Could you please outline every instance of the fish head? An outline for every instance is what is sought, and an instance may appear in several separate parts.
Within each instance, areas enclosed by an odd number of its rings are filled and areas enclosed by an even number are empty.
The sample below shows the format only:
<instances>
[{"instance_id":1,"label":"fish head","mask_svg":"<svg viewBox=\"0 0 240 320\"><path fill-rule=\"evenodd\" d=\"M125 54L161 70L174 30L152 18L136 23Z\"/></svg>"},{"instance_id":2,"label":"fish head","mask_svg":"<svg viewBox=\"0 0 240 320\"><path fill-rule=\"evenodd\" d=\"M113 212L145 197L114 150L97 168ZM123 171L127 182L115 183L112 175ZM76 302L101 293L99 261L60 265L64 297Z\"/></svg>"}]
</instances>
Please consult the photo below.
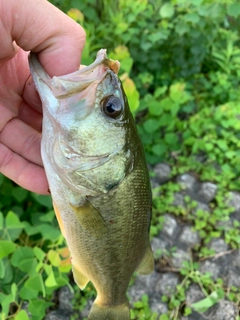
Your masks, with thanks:
<instances>
[{"instance_id":1,"label":"fish head","mask_svg":"<svg viewBox=\"0 0 240 320\"><path fill-rule=\"evenodd\" d=\"M78 71L68 75L50 78L37 59L36 55L31 53L29 60L32 75L43 105L43 115L42 155L45 168L51 165L51 170L55 172L61 180L72 189L87 195L94 195L107 192L122 181L125 176L132 170L134 161L134 137L136 133L136 129L123 88L117 74L119 67L119 62L107 58L105 50L100 50L94 63Z\"/></svg>"}]
</instances>

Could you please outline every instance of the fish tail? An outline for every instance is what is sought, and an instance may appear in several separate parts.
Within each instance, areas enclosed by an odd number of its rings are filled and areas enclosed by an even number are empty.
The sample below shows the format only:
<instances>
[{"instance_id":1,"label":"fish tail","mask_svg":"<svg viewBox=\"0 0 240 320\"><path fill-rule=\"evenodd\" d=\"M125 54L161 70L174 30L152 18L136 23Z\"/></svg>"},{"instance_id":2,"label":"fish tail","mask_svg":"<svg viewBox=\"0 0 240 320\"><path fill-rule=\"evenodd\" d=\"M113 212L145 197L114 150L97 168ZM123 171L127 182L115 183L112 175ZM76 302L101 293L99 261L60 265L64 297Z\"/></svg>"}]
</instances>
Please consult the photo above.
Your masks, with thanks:
<instances>
[{"instance_id":1,"label":"fish tail","mask_svg":"<svg viewBox=\"0 0 240 320\"><path fill-rule=\"evenodd\" d=\"M128 300L127 302L120 305L113 306L109 306L101 305L96 302L95 301L90 311L88 318L88 320L130 320L130 312Z\"/></svg>"}]
</instances>

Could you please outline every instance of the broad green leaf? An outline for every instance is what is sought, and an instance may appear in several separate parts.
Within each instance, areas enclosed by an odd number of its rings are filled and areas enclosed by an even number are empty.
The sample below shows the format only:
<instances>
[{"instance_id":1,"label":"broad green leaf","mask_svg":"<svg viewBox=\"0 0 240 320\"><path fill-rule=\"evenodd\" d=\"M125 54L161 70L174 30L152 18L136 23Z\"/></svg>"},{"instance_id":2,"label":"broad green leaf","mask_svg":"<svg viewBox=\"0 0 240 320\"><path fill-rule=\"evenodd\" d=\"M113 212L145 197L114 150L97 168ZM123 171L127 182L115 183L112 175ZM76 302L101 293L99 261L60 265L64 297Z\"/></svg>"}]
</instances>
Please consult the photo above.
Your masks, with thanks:
<instances>
[{"instance_id":1,"label":"broad green leaf","mask_svg":"<svg viewBox=\"0 0 240 320\"><path fill-rule=\"evenodd\" d=\"M1 259L7 256L11 253L14 252L17 246L16 244L11 241L5 240L0 240L0 259Z\"/></svg>"},{"instance_id":2,"label":"broad green leaf","mask_svg":"<svg viewBox=\"0 0 240 320\"><path fill-rule=\"evenodd\" d=\"M34 257L34 252L32 248L30 247L24 246L26 247L20 247L16 250L12 256L11 261L12 265L16 267L19 267L21 262L25 260L26 259L33 259Z\"/></svg>"},{"instance_id":3,"label":"broad green leaf","mask_svg":"<svg viewBox=\"0 0 240 320\"><path fill-rule=\"evenodd\" d=\"M46 254L43 250L38 247L34 247L33 250L35 255L40 262L42 262L46 255Z\"/></svg>"},{"instance_id":4,"label":"broad green leaf","mask_svg":"<svg viewBox=\"0 0 240 320\"><path fill-rule=\"evenodd\" d=\"M38 291L30 289L31 288L27 288L24 286L20 289L19 293L19 297L24 300L29 301L34 300L32 299L37 299L39 295L38 292Z\"/></svg>"},{"instance_id":5,"label":"broad green leaf","mask_svg":"<svg viewBox=\"0 0 240 320\"><path fill-rule=\"evenodd\" d=\"M167 147L165 143L163 142L155 145L153 145L152 149L153 153L160 156L166 153L167 149Z\"/></svg>"},{"instance_id":6,"label":"broad green leaf","mask_svg":"<svg viewBox=\"0 0 240 320\"><path fill-rule=\"evenodd\" d=\"M154 92L154 98L156 98L156 99L163 95L167 90L169 88L166 86L162 86L164 87L158 87Z\"/></svg>"},{"instance_id":7,"label":"broad green leaf","mask_svg":"<svg viewBox=\"0 0 240 320\"><path fill-rule=\"evenodd\" d=\"M178 141L179 140L178 136L174 133L166 133L164 137L165 142L170 145L175 145Z\"/></svg>"},{"instance_id":8,"label":"broad green leaf","mask_svg":"<svg viewBox=\"0 0 240 320\"><path fill-rule=\"evenodd\" d=\"M20 312L18 312L16 316L15 315L14 320L29 320L29 318L26 311L24 310L20 310Z\"/></svg>"},{"instance_id":9,"label":"broad green leaf","mask_svg":"<svg viewBox=\"0 0 240 320\"><path fill-rule=\"evenodd\" d=\"M83 25L84 21L84 17L83 13L79 10L75 8L71 8L67 13L70 17L81 25Z\"/></svg>"},{"instance_id":10,"label":"broad green leaf","mask_svg":"<svg viewBox=\"0 0 240 320\"><path fill-rule=\"evenodd\" d=\"M128 99L129 106L131 111L134 112L138 109L139 105L139 92L138 92L134 83L131 79L127 77L127 78L124 79L122 83L123 85L124 90Z\"/></svg>"},{"instance_id":11,"label":"broad green leaf","mask_svg":"<svg viewBox=\"0 0 240 320\"><path fill-rule=\"evenodd\" d=\"M27 190L20 187L15 187L12 189L12 193L13 197L18 201L16 202L22 203L26 198L28 194L28 191Z\"/></svg>"},{"instance_id":12,"label":"broad green leaf","mask_svg":"<svg viewBox=\"0 0 240 320\"><path fill-rule=\"evenodd\" d=\"M55 213L54 210L49 211L48 213L41 215L42 216L38 219L41 221L46 222L51 222L53 221L55 217Z\"/></svg>"},{"instance_id":13,"label":"broad green leaf","mask_svg":"<svg viewBox=\"0 0 240 320\"><path fill-rule=\"evenodd\" d=\"M47 256L49 260L53 266L59 267L61 263L61 261L59 253L53 250L49 250L48 254L47 255Z\"/></svg>"},{"instance_id":14,"label":"broad green leaf","mask_svg":"<svg viewBox=\"0 0 240 320\"><path fill-rule=\"evenodd\" d=\"M36 258L34 258L30 257L32 258L27 258L23 259L19 262L18 267L21 271L28 273L30 275L35 275L36 273L36 268L38 264Z\"/></svg>"},{"instance_id":15,"label":"broad green leaf","mask_svg":"<svg viewBox=\"0 0 240 320\"><path fill-rule=\"evenodd\" d=\"M3 226L3 224L4 220L2 212L0 210L0 230L3 229L4 224Z\"/></svg>"},{"instance_id":16,"label":"broad green leaf","mask_svg":"<svg viewBox=\"0 0 240 320\"><path fill-rule=\"evenodd\" d=\"M42 275L39 274L29 278L24 284L25 288L29 289L33 291L42 292L44 297L45 297L46 292L45 291L44 283L43 282Z\"/></svg>"},{"instance_id":17,"label":"broad green leaf","mask_svg":"<svg viewBox=\"0 0 240 320\"><path fill-rule=\"evenodd\" d=\"M239 4L236 0L236 2L230 3L228 4L227 9L227 13L231 16L232 16L236 18L240 15L240 2Z\"/></svg>"},{"instance_id":18,"label":"broad green leaf","mask_svg":"<svg viewBox=\"0 0 240 320\"><path fill-rule=\"evenodd\" d=\"M164 4L160 9L159 13L162 18L171 18L174 14L174 8L172 4L168 2Z\"/></svg>"},{"instance_id":19,"label":"broad green leaf","mask_svg":"<svg viewBox=\"0 0 240 320\"><path fill-rule=\"evenodd\" d=\"M17 239L21 233L24 226L25 225L21 222L20 221L18 217L14 212L10 211L9 211L6 217L5 222L6 223L6 227L8 234L13 241Z\"/></svg>"},{"instance_id":20,"label":"broad green leaf","mask_svg":"<svg viewBox=\"0 0 240 320\"><path fill-rule=\"evenodd\" d=\"M4 177L2 173L0 173L0 187L3 183L4 179Z\"/></svg>"},{"instance_id":21,"label":"broad green leaf","mask_svg":"<svg viewBox=\"0 0 240 320\"><path fill-rule=\"evenodd\" d=\"M37 299L35 300L31 300L29 303L29 311L33 316L37 316L39 320L40 319L45 316L46 312L45 312L48 307L54 304L50 302L46 302L45 300L41 300Z\"/></svg>"},{"instance_id":22,"label":"broad green leaf","mask_svg":"<svg viewBox=\"0 0 240 320\"><path fill-rule=\"evenodd\" d=\"M58 282L57 284L55 277L53 270L45 281L46 288L47 287L54 287L58 286Z\"/></svg>"},{"instance_id":23,"label":"broad green leaf","mask_svg":"<svg viewBox=\"0 0 240 320\"><path fill-rule=\"evenodd\" d=\"M42 224L41 227L41 231L42 237L45 241L46 240L56 241L61 234L60 230L55 227L48 224Z\"/></svg>"},{"instance_id":24,"label":"broad green leaf","mask_svg":"<svg viewBox=\"0 0 240 320\"><path fill-rule=\"evenodd\" d=\"M198 312L204 313L206 311L214 305L221 299L216 291L214 291L207 297L195 303L191 304L191 308Z\"/></svg>"},{"instance_id":25,"label":"broad green leaf","mask_svg":"<svg viewBox=\"0 0 240 320\"><path fill-rule=\"evenodd\" d=\"M31 193L32 197L41 205L49 209L52 209L52 201L51 196L39 195L40 194Z\"/></svg>"},{"instance_id":26,"label":"broad green leaf","mask_svg":"<svg viewBox=\"0 0 240 320\"><path fill-rule=\"evenodd\" d=\"M15 301L14 300L12 296L12 294L6 295L0 292L0 297L1 313L7 317L7 316L9 312L10 304ZM4 317L3 319L5 319Z\"/></svg>"},{"instance_id":27,"label":"broad green leaf","mask_svg":"<svg viewBox=\"0 0 240 320\"><path fill-rule=\"evenodd\" d=\"M152 133L159 129L160 127L159 121L155 119L148 119L143 123L143 127L146 132L151 133Z\"/></svg>"},{"instance_id":28,"label":"broad green leaf","mask_svg":"<svg viewBox=\"0 0 240 320\"><path fill-rule=\"evenodd\" d=\"M5 266L2 259L0 259L0 279L4 278L5 274Z\"/></svg>"},{"instance_id":29,"label":"broad green leaf","mask_svg":"<svg viewBox=\"0 0 240 320\"><path fill-rule=\"evenodd\" d=\"M150 114L157 116L161 115L163 113L163 109L160 104L160 102L154 99L151 99L148 104L148 107Z\"/></svg>"}]
</instances>

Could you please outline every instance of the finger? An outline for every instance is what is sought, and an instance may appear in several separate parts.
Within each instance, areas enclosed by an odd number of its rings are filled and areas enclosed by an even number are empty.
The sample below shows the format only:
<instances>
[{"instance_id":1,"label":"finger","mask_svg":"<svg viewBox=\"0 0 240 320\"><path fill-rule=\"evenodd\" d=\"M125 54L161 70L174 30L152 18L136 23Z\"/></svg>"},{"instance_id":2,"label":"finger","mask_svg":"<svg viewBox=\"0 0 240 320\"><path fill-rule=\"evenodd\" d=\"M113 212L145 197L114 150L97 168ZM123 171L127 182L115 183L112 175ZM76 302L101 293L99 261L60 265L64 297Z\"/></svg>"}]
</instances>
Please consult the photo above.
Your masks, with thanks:
<instances>
[{"instance_id":1,"label":"finger","mask_svg":"<svg viewBox=\"0 0 240 320\"><path fill-rule=\"evenodd\" d=\"M81 53L85 42L85 33L82 27L69 17L55 7L47 1L43 0L23 0L19 1L11 0L1 0L0 5L1 18L0 27L0 39L4 39L4 50L0 52L0 59L4 59L8 55L12 56L15 49L13 47L13 39L22 48L27 51L31 51L38 52L40 61L43 66L50 76L66 74L77 70L79 66Z\"/></svg>"},{"instance_id":2,"label":"finger","mask_svg":"<svg viewBox=\"0 0 240 320\"><path fill-rule=\"evenodd\" d=\"M42 104L33 81L32 77L30 76L26 82L25 87L23 93L23 99L33 108L40 113L42 113Z\"/></svg>"},{"instance_id":3,"label":"finger","mask_svg":"<svg viewBox=\"0 0 240 320\"><path fill-rule=\"evenodd\" d=\"M6 146L14 152L18 154L27 160L39 166L43 166L40 152L41 134L20 120L16 118L14 118L6 124L6 125L3 129L0 134L0 143Z\"/></svg>"},{"instance_id":4,"label":"finger","mask_svg":"<svg viewBox=\"0 0 240 320\"><path fill-rule=\"evenodd\" d=\"M0 143L0 172L12 180L16 183L24 188L36 193L48 195L49 193L48 184L44 169L37 165L32 164L25 159L11 151L9 148Z\"/></svg>"},{"instance_id":5,"label":"finger","mask_svg":"<svg viewBox=\"0 0 240 320\"><path fill-rule=\"evenodd\" d=\"M19 113L17 117L17 118L31 127L38 132L41 133L42 129L42 113L40 113L31 107L25 102L23 102L20 107L19 109Z\"/></svg>"}]
</instances>

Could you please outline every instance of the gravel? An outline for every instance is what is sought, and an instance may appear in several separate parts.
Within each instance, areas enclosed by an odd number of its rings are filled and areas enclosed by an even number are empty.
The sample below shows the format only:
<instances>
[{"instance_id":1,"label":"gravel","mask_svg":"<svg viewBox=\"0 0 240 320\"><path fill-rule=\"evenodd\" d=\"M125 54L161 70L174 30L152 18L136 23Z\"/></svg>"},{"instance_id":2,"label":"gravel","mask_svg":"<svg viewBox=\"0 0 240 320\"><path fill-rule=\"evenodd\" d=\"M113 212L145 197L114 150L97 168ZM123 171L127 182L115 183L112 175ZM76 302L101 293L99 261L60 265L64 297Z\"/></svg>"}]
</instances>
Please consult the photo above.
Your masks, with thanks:
<instances>
[{"instance_id":1,"label":"gravel","mask_svg":"<svg viewBox=\"0 0 240 320\"><path fill-rule=\"evenodd\" d=\"M151 242L152 248L154 253L157 258L155 271L151 274L147 276L137 276L135 282L128 290L128 294L131 306L135 302L141 299L142 295L148 295L151 311L161 315L169 311L167 304L161 301L162 294L170 296L176 291L176 286L180 284L183 278L178 271L183 266L183 262L192 260L192 247L201 244L201 239L198 232L194 231L191 225L167 213L164 216L164 222L163 227L158 236L153 238ZM230 248L223 238L213 238L208 244L208 248L214 250L215 254L209 258L200 261L200 273L211 273L213 279L222 278L226 287L234 286L240 289L240 249L230 250ZM197 206L195 211L199 209L210 212L209 204L215 197L217 190L217 185L209 182L199 182L195 176L188 173L186 173L177 177L177 182L181 185L182 190L174 194L174 206L185 207L184 198L188 194L191 199L197 201ZM239 313L238 307L232 302L226 299L222 299L215 305L209 309L203 314L195 312L186 317L179 315L178 320L236 320ZM44 320L69 320L73 312L72 301L73 295L67 286L59 290L58 295L58 305L56 309L49 312ZM240 221L240 194L236 192L231 192L227 199L227 203L230 207L234 207L235 211L230 217L229 221L218 223L227 228L231 228L234 219ZM154 167L155 175L152 182L152 186L158 186L170 180L171 176L171 167L167 164L159 164ZM198 284L191 283L186 293L186 304L190 305L205 298L205 295ZM82 319L87 316L92 303L90 300L84 310L80 313L76 319ZM168 249L171 253L170 257L165 254ZM160 259L159 252L162 252ZM171 248L175 248L172 253Z\"/></svg>"}]
</instances>

